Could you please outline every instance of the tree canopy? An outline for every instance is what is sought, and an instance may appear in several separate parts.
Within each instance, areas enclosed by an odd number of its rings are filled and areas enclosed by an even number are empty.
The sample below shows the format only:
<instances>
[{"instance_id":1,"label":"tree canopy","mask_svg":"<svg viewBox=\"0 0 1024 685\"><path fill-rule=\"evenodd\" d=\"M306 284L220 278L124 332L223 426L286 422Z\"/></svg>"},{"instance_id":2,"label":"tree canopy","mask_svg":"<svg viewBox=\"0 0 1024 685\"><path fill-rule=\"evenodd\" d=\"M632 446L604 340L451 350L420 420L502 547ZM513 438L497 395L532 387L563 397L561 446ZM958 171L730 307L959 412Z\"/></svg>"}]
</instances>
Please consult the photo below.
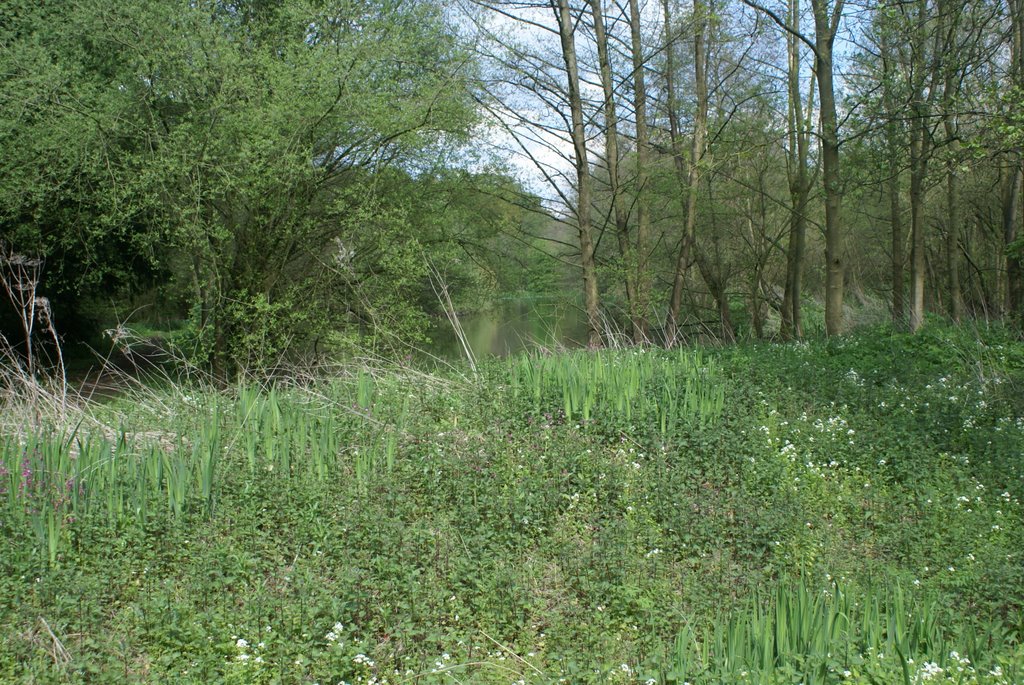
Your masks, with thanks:
<instances>
[{"instance_id":1,"label":"tree canopy","mask_svg":"<svg viewBox=\"0 0 1024 685\"><path fill-rule=\"evenodd\" d=\"M1024 72L1020 2L920 0L910 4L731 0L600 3L594 0L439 2L427 0L174 0L43 4L16 0L0 8L0 238L10 250L46 259L43 288L62 322L105 320L143 306L184 319L193 354L226 372L353 341L395 349L420 338L438 304L431 278L449 278L461 308L479 304L498 291L528 288L562 296L570 273L595 346L622 332L629 341L674 344L692 335L801 337L807 329L837 335L877 313L857 314L871 302L898 326L917 330L929 311L955 319L1022 316L1021 106Z\"/></svg>"}]
</instances>

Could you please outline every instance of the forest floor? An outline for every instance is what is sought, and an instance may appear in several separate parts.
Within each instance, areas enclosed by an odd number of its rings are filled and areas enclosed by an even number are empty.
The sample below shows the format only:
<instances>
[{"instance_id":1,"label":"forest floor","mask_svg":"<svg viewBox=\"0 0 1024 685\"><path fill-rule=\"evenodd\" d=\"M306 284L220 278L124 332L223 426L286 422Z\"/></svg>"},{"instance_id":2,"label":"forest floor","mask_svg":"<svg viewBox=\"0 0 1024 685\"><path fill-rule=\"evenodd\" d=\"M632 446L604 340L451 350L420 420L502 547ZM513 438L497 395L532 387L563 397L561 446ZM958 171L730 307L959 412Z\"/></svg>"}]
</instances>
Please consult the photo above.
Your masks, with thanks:
<instances>
[{"instance_id":1,"label":"forest floor","mask_svg":"<svg viewBox=\"0 0 1024 685\"><path fill-rule=\"evenodd\" d=\"M628 350L491 360L478 370L437 374L402 367L350 370L314 381L240 386L229 392L180 385L135 391L82 407L64 425L37 419L35 430L10 423L0 441L0 683L190 683L1024 683L1024 346L1005 331L931 328L913 337L876 328L843 338L792 344L749 344L697 351Z\"/></svg>"}]
</instances>

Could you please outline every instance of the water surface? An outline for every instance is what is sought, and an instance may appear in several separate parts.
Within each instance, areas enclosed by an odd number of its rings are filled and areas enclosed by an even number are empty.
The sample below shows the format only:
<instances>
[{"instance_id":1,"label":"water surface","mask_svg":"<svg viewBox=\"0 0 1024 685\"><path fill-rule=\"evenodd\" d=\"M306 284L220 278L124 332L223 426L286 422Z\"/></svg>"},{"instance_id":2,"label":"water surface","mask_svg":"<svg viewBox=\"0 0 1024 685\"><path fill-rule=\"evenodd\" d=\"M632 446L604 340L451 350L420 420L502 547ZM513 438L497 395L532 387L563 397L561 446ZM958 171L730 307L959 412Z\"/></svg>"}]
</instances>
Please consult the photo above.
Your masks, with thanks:
<instances>
[{"instance_id":1,"label":"water surface","mask_svg":"<svg viewBox=\"0 0 1024 685\"><path fill-rule=\"evenodd\" d=\"M499 301L490 309L460 316L459 320L473 354L478 358L489 356L505 356L526 350L584 346L587 336L586 314L577 306L568 303L537 299L516 299ZM438 318L430 332L432 343L427 349L430 354L446 359L465 359L465 354L451 323L445 318Z\"/></svg>"}]
</instances>

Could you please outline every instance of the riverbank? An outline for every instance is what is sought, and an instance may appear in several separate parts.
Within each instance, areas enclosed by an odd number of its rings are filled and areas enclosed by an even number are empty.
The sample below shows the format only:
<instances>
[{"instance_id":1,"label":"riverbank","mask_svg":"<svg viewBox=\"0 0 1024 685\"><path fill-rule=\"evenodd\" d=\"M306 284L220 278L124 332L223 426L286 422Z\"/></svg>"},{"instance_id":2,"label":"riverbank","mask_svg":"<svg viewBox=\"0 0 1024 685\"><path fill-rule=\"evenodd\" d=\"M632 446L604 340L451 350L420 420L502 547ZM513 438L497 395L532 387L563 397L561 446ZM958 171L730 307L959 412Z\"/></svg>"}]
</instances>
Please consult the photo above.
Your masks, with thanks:
<instances>
[{"instance_id":1,"label":"riverbank","mask_svg":"<svg viewBox=\"0 0 1024 685\"><path fill-rule=\"evenodd\" d=\"M511 358L484 362L479 373L425 374L410 368L367 369L312 383L237 388L225 394L191 387L132 393L89 408L80 422L3 438L0 496L0 680L14 682L567 683L873 682L1021 683L1024 588L1022 506L1024 491L1024 347L999 331L982 332L981 338L938 328L913 337L876 330L833 341L684 351L636 350Z\"/></svg>"}]
</instances>

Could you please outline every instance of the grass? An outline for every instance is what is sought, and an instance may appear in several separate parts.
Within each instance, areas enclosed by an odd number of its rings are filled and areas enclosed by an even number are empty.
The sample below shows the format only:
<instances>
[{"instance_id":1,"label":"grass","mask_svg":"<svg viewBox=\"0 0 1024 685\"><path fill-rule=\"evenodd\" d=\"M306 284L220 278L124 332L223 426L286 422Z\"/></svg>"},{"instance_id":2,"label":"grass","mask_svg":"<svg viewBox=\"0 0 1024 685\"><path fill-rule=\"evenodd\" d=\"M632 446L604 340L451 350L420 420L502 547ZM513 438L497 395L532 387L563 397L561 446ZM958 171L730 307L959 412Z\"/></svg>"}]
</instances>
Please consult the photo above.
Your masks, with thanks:
<instances>
[{"instance_id":1,"label":"grass","mask_svg":"<svg viewBox=\"0 0 1024 685\"><path fill-rule=\"evenodd\" d=\"M877 329L844 339L789 345L746 345L716 350L579 352L488 361L474 380L395 369L365 369L308 383L249 384L224 392L177 386L89 407L89 419L8 431L0 442L0 682L443 683L1024 683L1024 578L1021 494L1024 489L1024 348L998 329L974 334L936 327L912 338Z\"/></svg>"}]
</instances>

